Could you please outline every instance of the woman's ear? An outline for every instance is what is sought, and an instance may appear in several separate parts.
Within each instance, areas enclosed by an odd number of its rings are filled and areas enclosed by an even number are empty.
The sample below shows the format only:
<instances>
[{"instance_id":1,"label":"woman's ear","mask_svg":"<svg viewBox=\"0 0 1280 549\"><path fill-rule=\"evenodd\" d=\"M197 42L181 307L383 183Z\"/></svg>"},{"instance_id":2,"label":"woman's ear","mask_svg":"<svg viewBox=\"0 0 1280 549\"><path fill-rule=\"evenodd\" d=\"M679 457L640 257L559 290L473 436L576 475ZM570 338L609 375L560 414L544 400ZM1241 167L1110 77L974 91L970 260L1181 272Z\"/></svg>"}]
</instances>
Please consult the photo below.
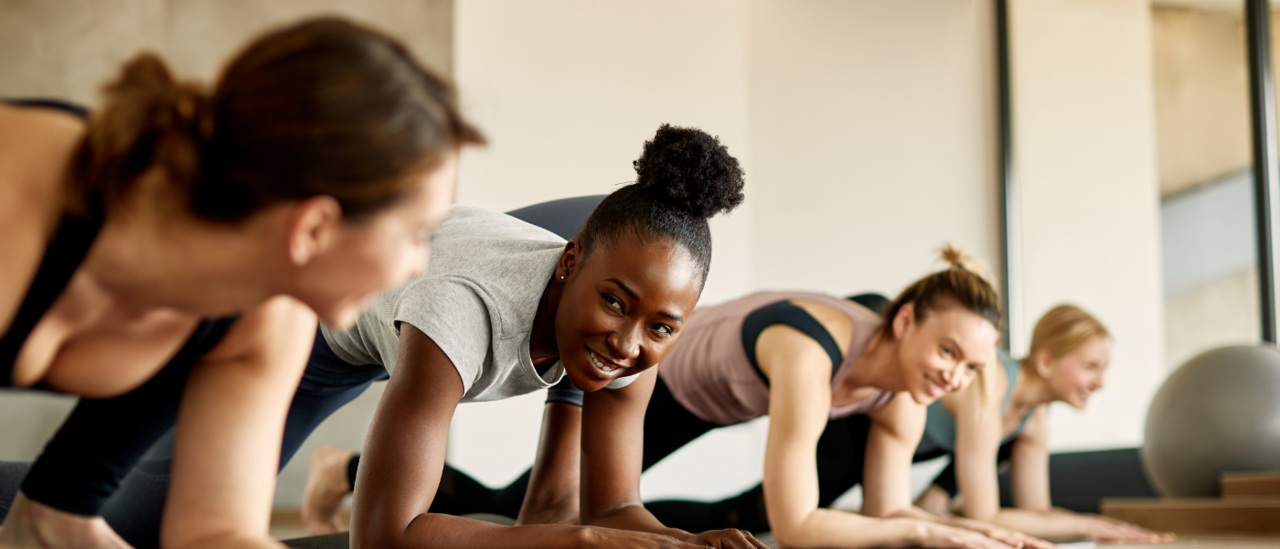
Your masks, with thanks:
<instances>
[{"instance_id":1,"label":"woman's ear","mask_svg":"<svg viewBox=\"0 0 1280 549\"><path fill-rule=\"evenodd\" d=\"M297 203L293 208L287 227L287 241L289 258L294 265L300 267L309 263L312 259L328 250L336 244L342 220L341 206L334 198L327 196L315 196Z\"/></svg>"},{"instance_id":2,"label":"woman's ear","mask_svg":"<svg viewBox=\"0 0 1280 549\"><path fill-rule=\"evenodd\" d=\"M582 256L582 248L578 239L571 239L566 244L556 268L555 275L556 279L560 281L565 281L574 274L579 267Z\"/></svg>"},{"instance_id":3,"label":"woman's ear","mask_svg":"<svg viewBox=\"0 0 1280 549\"><path fill-rule=\"evenodd\" d=\"M893 319L893 332L895 339L901 339L914 322L914 303L905 303L898 311Z\"/></svg>"},{"instance_id":4,"label":"woman's ear","mask_svg":"<svg viewBox=\"0 0 1280 549\"><path fill-rule=\"evenodd\" d=\"M1048 378L1051 372L1052 356L1048 349L1040 349L1035 353L1034 360L1035 370L1038 375L1043 378Z\"/></svg>"}]
</instances>

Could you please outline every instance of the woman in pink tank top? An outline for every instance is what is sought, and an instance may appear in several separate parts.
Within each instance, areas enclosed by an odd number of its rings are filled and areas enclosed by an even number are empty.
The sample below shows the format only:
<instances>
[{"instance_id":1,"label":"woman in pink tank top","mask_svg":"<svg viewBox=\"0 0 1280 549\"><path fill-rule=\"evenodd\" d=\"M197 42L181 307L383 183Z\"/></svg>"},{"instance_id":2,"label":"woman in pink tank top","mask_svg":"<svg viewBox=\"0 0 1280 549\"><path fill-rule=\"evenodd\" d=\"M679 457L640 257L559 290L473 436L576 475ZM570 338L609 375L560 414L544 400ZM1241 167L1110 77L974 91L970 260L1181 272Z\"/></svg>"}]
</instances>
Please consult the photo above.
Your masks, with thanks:
<instances>
[{"instance_id":1,"label":"woman in pink tank top","mask_svg":"<svg viewBox=\"0 0 1280 549\"><path fill-rule=\"evenodd\" d=\"M913 545L954 548L1052 547L1046 542L979 522L936 515L912 505L909 468L924 427L927 405L944 395L964 388L989 364L993 364L1002 314L996 292L981 276L965 267L963 255L948 246L941 255L951 266L916 281L885 307L885 318L853 302L818 294L786 293L756 294L693 313L680 341L664 359L646 417L646 465L714 427L744 422L766 414L770 416L762 492L755 493L753 506L731 501L712 504L661 502L648 504L651 512L697 520L712 517L730 521L745 529L771 529L780 547L856 547ZM862 515L826 509L820 496L819 439L829 420L864 413L867 426L861 471L864 494Z\"/></svg>"}]
</instances>

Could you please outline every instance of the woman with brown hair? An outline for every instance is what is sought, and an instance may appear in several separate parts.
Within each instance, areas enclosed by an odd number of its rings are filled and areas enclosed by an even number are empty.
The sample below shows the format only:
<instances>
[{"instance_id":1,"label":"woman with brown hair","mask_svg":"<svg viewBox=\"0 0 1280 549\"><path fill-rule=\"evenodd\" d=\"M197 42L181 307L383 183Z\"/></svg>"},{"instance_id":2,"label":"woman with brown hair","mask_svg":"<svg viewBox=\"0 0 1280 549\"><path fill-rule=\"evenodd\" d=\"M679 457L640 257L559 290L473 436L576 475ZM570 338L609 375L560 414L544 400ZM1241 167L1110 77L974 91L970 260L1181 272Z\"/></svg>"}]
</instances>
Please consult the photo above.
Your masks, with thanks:
<instances>
[{"instance_id":1,"label":"woman with brown hair","mask_svg":"<svg viewBox=\"0 0 1280 549\"><path fill-rule=\"evenodd\" d=\"M0 109L0 387L32 388L83 397L27 476L0 533L0 544L19 547L124 547L98 513L126 470L178 419L173 474L162 535L164 547L270 545L266 532L283 420L320 321L334 327L351 326L374 294L424 269L430 231L445 216L453 191L459 147L484 140L459 114L451 86L426 70L393 38L339 19L316 19L269 32L232 58L212 91L175 82L161 60L145 53L128 63L106 91L105 105L89 113L44 102L7 102Z\"/></svg>"},{"instance_id":2,"label":"woman with brown hair","mask_svg":"<svg viewBox=\"0 0 1280 549\"><path fill-rule=\"evenodd\" d=\"M918 501L921 506L946 515L951 496L963 493L963 515L1037 536L1058 539L1080 538L1131 543L1152 543L1172 540L1171 536L1105 517L1076 513L1052 507L1049 491L1048 404L1061 401L1082 410L1092 393L1102 388L1104 373L1110 361L1111 335L1101 322L1087 312L1073 305L1056 305L1035 324L1029 354L1021 362L1001 353L999 375L988 376L986 383L946 397L931 405L917 460L951 455L953 460ZM997 483L997 461L1011 461L1011 483L1015 508L1001 507L1000 489Z\"/></svg>"}]
</instances>

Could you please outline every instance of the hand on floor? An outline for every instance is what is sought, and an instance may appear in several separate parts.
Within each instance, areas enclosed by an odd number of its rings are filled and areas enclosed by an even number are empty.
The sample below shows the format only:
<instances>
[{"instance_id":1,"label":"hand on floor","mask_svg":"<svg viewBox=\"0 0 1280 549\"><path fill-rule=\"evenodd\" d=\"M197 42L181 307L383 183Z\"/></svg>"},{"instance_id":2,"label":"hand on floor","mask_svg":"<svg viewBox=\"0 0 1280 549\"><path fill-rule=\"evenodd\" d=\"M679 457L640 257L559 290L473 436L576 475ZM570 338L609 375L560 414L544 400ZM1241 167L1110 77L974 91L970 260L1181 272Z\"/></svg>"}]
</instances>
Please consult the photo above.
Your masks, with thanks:
<instances>
[{"instance_id":1,"label":"hand on floor","mask_svg":"<svg viewBox=\"0 0 1280 549\"><path fill-rule=\"evenodd\" d=\"M956 526L977 532L997 540L1016 549L1055 549L1056 545L1045 540L1012 530L992 525L988 523L970 519L956 518L950 523Z\"/></svg>"},{"instance_id":2,"label":"hand on floor","mask_svg":"<svg viewBox=\"0 0 1280 549\"><path fill-rule=\"evenodd\" d=\"M19 549L133 549L106 522L102 517L88 517L66 513L28 499L20 492L16 497L4 524L0 528L0 547Z\"/></svg>"},{"instance_id":3,"label":"hand on floor","mask_svg":"<svg viewBox=\"0 0 1280 549\"><path fill-rule=\"evenodd\" d=\"M720 549L767 549L766 545L761 542L750 533L744 530L732 529L706 531L697 536L698 540L703 542L708 546Z\"/></svg>"},{"instance_id":4,"label":"hand on floor","mask_svg":"<svg viewBox=\"0 0 1280 549\"><path fill-rule=\"evenodd\" d=\"M1088 521L1085 536L1098 541L1126 543L1167 543L1175 540L1177 535L1167 532L1154 532L1130 523L1103 516L1089 516L1084 518Z\"/></svg>"},{"instance_id":5,"label":"hand on floor","mask_svg":"<svg viewBox=\"0 0 1280 549\"><path fill-rule=\"evenodd\" d=\"M941 549L1013 549L1013 547L996 539L971 530L945 525L929 521L918 521L918 530L911 544L927 547Z\"/></svg>"}]
</instances>

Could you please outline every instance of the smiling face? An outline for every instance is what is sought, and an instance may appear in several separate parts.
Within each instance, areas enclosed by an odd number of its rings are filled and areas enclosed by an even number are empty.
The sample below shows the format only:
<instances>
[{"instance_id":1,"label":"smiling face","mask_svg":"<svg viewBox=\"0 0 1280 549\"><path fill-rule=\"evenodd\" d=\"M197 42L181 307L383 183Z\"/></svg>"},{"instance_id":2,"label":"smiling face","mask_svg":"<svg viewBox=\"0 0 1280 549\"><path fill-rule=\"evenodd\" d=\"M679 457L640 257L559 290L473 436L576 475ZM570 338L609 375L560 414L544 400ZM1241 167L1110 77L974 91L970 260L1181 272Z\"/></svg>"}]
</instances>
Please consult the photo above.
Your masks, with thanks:
<instances>
[{"instance_id":1,"label":"smiling face","mask_svg":"<svg viewBox=\"0 0 1280 549\"><path fill-rule=\"evenodd\" d=\"M1103 388L1104 374L1110 359L1111 339L1097 336L1075 350L1055 358L1046 350L1042 350L1037 357L1037 372L1044 376L1053 399L1063 401L1076 408L1083 409L1093 391Z\"/></svg>"},{"instance_id":2,"label":"smiling face","mask_svg":"<svg viewBox=\"0 0 1280 549\"><path fill-rule=\"evenodd\" d=\"M332 327L341 329L351 326L378 292L402 283L409 278L425 271L428 262L431 231L448 215L455 187L458 155L454 151L435 169L423 175L415 190L404 200L358 223L336 221L327 235L324 251L311 258L299 274L294 294L317 312L323 322Z\"/></svg>"},{"instance_id":3,"label":"smiling face","mask_svg":"<svg viewBox=\"0 0 1280 549\"><path fill-rule=\"evenodd\" d=\"M982 317L959 306L949 306L928 313L922 321L916 321L913 304L907 304L902 307L894 319L894 335L899 341L898 356L905 378L906 390L918 404L926 405L946 394L960 390L967 386L981 369L995 360L995 348L999 335L996 327Z\"/></svg>"},{"instance_id":4,"label":"smiling face","mask_svg":"<svg viewBox=\"0 0 1280 549\"><path fill-rule=\"evenodd\" d=\"M693 311L700 293L701 272L695 260L684 248L671 242L648 243L626 233L610 245L594 250L584 261L575 240L571 242L557 267L556 277L565 276L563 291L556 312L554 330L560 358L568 376L575 386L586 392L599 390L618 377L635 375L657 364L675 342L685 321Z\"/></svg>"}]
</instances>

